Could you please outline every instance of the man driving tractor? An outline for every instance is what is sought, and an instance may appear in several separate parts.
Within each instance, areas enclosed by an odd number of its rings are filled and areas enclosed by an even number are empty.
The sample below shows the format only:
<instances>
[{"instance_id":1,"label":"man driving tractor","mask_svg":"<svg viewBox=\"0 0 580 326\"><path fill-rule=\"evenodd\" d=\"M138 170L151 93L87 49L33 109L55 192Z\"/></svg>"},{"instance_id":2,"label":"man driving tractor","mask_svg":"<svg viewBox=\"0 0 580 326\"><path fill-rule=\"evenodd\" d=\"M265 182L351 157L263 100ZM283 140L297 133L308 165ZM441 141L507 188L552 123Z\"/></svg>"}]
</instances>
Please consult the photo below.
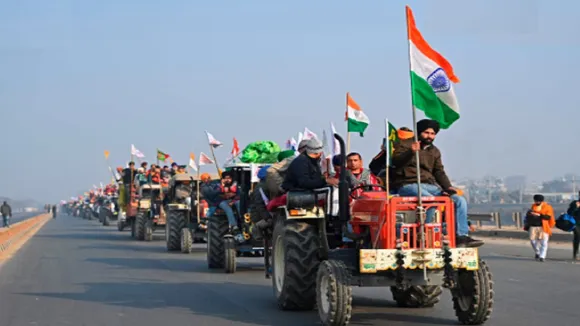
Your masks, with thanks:
<instances>
[{"instance_id":1,"label":"man driving tractor","mask_svg":"<svg viewBox=\"0 0 580 326\"><path fill-rule=\"evenodd\" d=\"M444 169L439 149L433 143L440 128L438 121L427 119L417 122L417 130L419 141L415 142L413 138L405 139L395 144L395 148L392 157L394 181L393 186L400 196L418 196L416 160L415 152L419 152L420 161L421 191L423 196L436 196L449 195L454 202L456 223L457 246L476 247L483 245L482 241L469 237L469 228L467 216L467 203L464 197L458 195L458 190L453 187ZM428 211L427 219L431 218L433 214Z\"/></svg>"}]
</instances>

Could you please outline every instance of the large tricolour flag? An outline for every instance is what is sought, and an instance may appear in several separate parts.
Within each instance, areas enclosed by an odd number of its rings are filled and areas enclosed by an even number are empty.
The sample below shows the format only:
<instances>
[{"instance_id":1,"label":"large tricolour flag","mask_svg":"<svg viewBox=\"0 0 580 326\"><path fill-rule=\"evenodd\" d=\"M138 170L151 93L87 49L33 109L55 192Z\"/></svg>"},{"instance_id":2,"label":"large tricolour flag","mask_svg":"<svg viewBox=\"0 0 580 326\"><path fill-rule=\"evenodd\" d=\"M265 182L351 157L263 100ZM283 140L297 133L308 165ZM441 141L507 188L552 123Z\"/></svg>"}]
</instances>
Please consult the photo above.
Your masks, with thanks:
<instances>
[{"instance_id":1,"label":"large tricolour flag","mask_svg":"<svg viewBox=\"0 0 580 326\"><path fill-rule=\"evenodd\" d=\"M406 7L409 44L410 66L411 70L410 74L411 78L412 96L413 105L418 109L423 111L427 117L439 122L441 128L446 129L460 117L459 106L454 91L452 83L458 83L459 79L454 73L451 64L441 55L433 49L430 46L424 39L416 26L411 7Z\"/></svg>"},{"instance_id":2,"label":"large tricolour flag","mask_svg":"<svg viewBox=\"0 0 580 326\"><path fill-rule=\"evenodd\" d=\"M369 119L359 106L351 97L349 93L347 93L347 110L346 114L347 126L347 132L356 132L360 133L361 138L369 124Z\"/></svg>"}]
</instances>

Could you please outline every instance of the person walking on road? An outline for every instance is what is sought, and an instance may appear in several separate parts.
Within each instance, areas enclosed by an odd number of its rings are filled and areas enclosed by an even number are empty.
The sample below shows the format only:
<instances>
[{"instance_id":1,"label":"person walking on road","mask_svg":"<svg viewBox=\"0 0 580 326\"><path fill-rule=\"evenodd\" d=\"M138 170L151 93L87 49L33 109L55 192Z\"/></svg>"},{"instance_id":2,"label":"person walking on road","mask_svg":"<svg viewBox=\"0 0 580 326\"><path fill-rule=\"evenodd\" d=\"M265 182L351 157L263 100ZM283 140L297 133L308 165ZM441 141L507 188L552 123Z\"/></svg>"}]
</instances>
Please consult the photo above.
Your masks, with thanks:
<instances>
[{"instance_id":1,"label":"person walking on road","mask_svg":"<svg viewBox=\"0 0 580 326\"><path fill-rule=\"evenodd\" d=\"M2 215L3 223L3 227L10 227L9 222L9 220L12 216L12 212L11 208L7 203L5 200L0 208L0 214Z\"/></svg>"},{"instance_id":2,"label":"person walking on road","mask_svg":"<svg viewBox=\"0 0 580 326\"><path fill-rule=\"evenodd\" d=\"M54 205L52 207L52 212L53 218L56 218L57 216L57 207L58 206Z\"/></svg>"},{"instance_id":3,"label":"person walking on road","mask_svg":"<svg viewBox=\"0 0 580 326\"><path fill-rule=\"evenodd\" d=\"M549 238L552 233L551 229L555 226L555 220L552 206L544 201L544 196L540 194L536 194L533 198L534 202L526 215L524 228L529 232L530 241L535 254L535 258L537 261L544 262L547 254Z\"/></svg>"},{"instance_id":4,"label":"person walking on road","mask_svg":"<svg viewBox=\"0 0 580 326\"><path fill-rule=\"evenodd\" d=\"M580 200L574 200L570 205L566 213L573 216L576 221L576 226L573 231L573 260L580 260L578 254L580 243L580 225L578 225L580 222ZM580 197L580 191L579 193L579 199Z\"/></svg>"}]
</instances>

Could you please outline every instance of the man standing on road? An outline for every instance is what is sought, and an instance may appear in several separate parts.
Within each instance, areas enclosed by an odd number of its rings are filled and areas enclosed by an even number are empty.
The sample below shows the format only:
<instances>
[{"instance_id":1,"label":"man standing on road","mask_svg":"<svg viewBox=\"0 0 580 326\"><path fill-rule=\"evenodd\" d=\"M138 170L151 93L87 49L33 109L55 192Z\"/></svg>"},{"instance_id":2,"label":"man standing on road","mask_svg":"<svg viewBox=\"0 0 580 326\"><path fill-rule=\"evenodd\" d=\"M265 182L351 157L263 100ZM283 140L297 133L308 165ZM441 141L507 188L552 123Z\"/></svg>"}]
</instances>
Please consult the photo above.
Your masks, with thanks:
<instances>
[{"instance_id":1,"label":"man standing on road","mask_svg":"<svg viewBox=\"0 0 580 326\"><path fill-rule=\"evenodd\" d=\"M11 208L7 203L5 200L0 208L0 214L2 215L3 223L3 227L10 227L9 222L9 218L13 217L12 216L12 213Z\"/></svg>"},{"instance_id":2,"label":"man standing on road","mask_svg":"<svg viewBox=\"0 0 580 326\"><path fill-rule=\"evenodd\" d=\"M573 216L576 221L576 226L573 231L574 236L573 241L573 260L580 260L578 254L580 243L580 200L574 200L570 205L566 213ZM580 197L580 191L579 193L579 199Z\"/></svg>"},{"instance_id":3,"label":"man standing on road","mask_svg":"<svg viewBox=\"0 0 580 326\"><path fill-rule=\"evenodd\" d=\"M552 235L551 229L555 226L555 220L552 206L544 201L544 196L540 194L536 194L533 198L534 202L526 215L525 224L524 228L529 231L529 235L532 247L535 253L535 259L541 262L544 262L547 254L549 237Z\"/></svg>"}]
</instances>

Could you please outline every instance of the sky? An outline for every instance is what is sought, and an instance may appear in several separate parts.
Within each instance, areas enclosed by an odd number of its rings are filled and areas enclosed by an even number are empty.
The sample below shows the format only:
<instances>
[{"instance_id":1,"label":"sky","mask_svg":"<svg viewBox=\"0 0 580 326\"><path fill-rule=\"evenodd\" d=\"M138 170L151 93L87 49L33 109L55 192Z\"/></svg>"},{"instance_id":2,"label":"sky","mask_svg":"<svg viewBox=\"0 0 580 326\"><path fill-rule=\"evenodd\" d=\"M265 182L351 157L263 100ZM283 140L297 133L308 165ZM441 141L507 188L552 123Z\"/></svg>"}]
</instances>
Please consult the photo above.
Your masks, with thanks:
<instances>
[{"instance_id":1,"label":"sky","mask_svg":"<svg viewBox=\"0 0 580 326\"><path fill-rule=\"evenodd\" d=\"M242 147L256 140L272 140L281 144L307 127L320 135L332 122L344 133L345 92L349 92L372 121L363 138L353 133L351 149L361 152L366 163L378 152L384 132L385 117L397 126L412 126L405 17L405 4L412 6L417 24L427 41L451 62L461 82L456 89L462 117L450 128L439 133L436 143L441 150L447 173L453 178L524 174L533 179L546 179L575 171L580 153L575 151L578 119L577 101L569 97L578 91L580 46L579 2L555 0L451 0L425 1L371 0L265 1L253 0L207 1L101 0L0 1L0 136L1 144L0 195L49 201L64 199L111 179L107 166L124 165L130 158L130 144L135 144L153 163L157 147L170 154L180 163L186 164L190 153L209 152L205 129L226 145L215 152L221 163L228 157L234 136ZM104 160L103 150L110 151L109 161Z\"/></svg>"}]
</instances>

